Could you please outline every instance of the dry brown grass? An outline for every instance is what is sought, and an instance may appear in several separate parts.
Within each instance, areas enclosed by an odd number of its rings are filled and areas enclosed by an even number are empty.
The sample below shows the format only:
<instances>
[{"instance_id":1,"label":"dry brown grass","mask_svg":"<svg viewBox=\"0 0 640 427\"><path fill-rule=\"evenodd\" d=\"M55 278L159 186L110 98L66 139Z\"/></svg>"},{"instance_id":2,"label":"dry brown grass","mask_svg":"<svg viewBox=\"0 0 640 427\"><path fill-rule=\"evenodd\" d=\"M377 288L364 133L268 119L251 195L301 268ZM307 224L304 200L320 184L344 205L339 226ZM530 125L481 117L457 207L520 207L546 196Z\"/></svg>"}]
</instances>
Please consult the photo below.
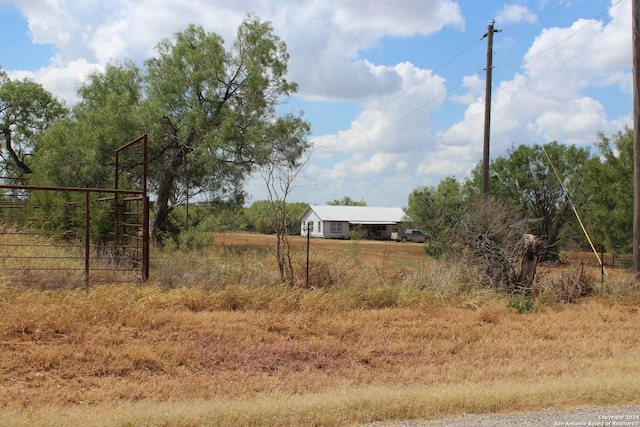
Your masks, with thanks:
<instances>
[{"instance_id":1,"label":"dry brown grass","mask_svg":"<svg viewBox=\"0 0 640 427\"><path fill-rule=\"evenodd\" d=\"M378 420L428 418L464 412L494 412L587 405L640 404L640 320L638 290L625 274L597 285L596 295L565 305L541 291L533 311L523 315L508 307L509 297L462 282L471 279L463 268L439 265L413 250L422 246L363 242L313 242L312 257L322 271L322 286L289 286L276 284L269 245L234 246L227 234L225 244L198 254L155 253L151 283L142 286L102 285L85 290L61 289L42 290L6 284L0 286L0 425L190 426L203 425L350 425ZM304 251L295 255L297 264L304 260ZM540 273L543 278L552 274L551 270Z\"/></svg>"}]
</instances>

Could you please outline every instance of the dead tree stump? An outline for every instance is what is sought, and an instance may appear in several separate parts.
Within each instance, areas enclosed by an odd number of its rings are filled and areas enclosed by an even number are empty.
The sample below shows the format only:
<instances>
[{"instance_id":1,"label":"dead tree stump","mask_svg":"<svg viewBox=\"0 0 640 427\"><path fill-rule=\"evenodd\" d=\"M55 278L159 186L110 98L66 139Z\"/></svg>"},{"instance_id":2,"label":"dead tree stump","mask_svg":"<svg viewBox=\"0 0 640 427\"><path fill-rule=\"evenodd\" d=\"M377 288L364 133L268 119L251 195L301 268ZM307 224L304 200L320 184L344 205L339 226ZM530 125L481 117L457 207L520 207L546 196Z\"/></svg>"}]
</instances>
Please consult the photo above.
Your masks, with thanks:
<instances>
[{"instance_id":1,"label":"dead tree stump","mask_svg":"<svg viewBox=\"0 0 640 427\"><path fill-rule=\"evenodd\" d=\"M539 246L539 242L535 235L529 234L525 234L523 237L524 248L522 254L521 269L516 281L516 287L521 290L529 290L534 281L538 259Z\"/></svg>"}]
</instances>

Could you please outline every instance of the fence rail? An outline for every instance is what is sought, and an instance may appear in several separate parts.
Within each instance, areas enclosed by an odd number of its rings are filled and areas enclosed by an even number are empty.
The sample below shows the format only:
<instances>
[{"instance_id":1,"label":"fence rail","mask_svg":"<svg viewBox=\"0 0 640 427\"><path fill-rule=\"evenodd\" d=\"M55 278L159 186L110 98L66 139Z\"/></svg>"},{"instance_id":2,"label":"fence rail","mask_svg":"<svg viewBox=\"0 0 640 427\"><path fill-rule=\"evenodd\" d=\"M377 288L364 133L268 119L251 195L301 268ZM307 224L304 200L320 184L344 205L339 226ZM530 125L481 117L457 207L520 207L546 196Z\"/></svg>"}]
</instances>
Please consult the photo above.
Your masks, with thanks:
<instances>
[{"instance_id":1,"label":"fence rail","mask_svg":"<svg viewBox=\"0 0 640 427\"><path fill-rule=\"evenodd\" d=\"M68 286L86 286L90 283L101 282L127 282L148 280L148 270L148 230L148 199L140 191L0 185L0 279L5 282L39 284L47 286L63 283Z\"/></svg>"},{"instance_id":2,"label":"fence rail","mask_svg":"<svg viewBox=\"0 0 640 427\"><path fill-rule=\"evenodd\" d=\"M629 269L633 267L633 258L632 254L618 254L614 253L612 257L612 268L624 268Z\"/></svg>"},{"instance_id":3,"label":"fence rail","mask_svg":"<svg viewBox=\"0 0 640 427\"><path fill-rule=\"evenodd\" d=\"M118 282L147 281L149 274L149 200L147 194L147 135L145 134L115 149L115 189L110 189L22 185L25 180L18 178L20 185L0 185L0 282L75 286L98 282ZM121 189L124 185L143 187L141 190ZM121 164L127 164L125 174L121 174Z\"/></svg>"}]
</instances>

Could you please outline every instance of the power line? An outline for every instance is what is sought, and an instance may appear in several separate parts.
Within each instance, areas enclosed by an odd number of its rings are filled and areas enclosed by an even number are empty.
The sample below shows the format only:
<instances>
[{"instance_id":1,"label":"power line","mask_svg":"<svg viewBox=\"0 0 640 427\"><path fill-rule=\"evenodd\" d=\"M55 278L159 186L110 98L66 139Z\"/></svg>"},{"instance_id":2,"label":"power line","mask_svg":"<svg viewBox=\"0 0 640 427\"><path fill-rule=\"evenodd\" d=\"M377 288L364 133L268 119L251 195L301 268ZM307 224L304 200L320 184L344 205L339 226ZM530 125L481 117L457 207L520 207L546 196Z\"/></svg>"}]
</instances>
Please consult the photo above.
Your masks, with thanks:
<instances>
[{"instance_id":1,"label":"power line","mask_svg":"<svg viewBox=\"0 0 640 427\"><path fill-rule=\"evenodd\" d=\"M403 121L414 114L465 84L468 81L485 70L482 69L467 77L458 84L429 100L413 110L384 127L373 132L351 144L350 148L357 146ZM375 114L405 95L430 77L436 72L452 62L480 42L484 36L466 47L440 66L432 70L430 74L396 96L366 116L355 121L354 123L363 122L367 120ZM586 28L594 23L602 16L622 2L624 0L619 0L590 20L584 25L559 42L542 51L524 58L522 60L502 65L492 68L504 68L519 64L549 51L564 43ZM571 0L567 0L556 7L533 20L528 23L536 22L541 18L554 12ZM338 151L316 164L321 164L349 151L347 149ZM522 25L510 27L511 30Z\"/></svg>"},{"instance_id":2,"label":"power line","mask_svg":"<svg viewBox=\"0 0 640 427\"><path fill-rule=\"evenodd\" d=\"M553 49L566 42L582 31L586 28L594 24L597 20L599 18L608 12L622 2L624 0L618 0L618 1L596 16L592 18L584 25L573 32L562 40L543 50L531 55L527 56L520 60L502 65L498 68L504 68L523 63L529 60L545 53Z\"/></svg>"},{"instance_id":3,"label":"power line","mask_svg":"<svg viewBox=\"0 0 640 427\"><path fill-rule=\"evenodd\" d=\"M516 24L510 27L505 28L503 31L507 31L524 26L532 24L532 23L540 21L542 18L547 16L553 13L565 5L571 2L571 0L565 0L565 1L559 4L559 5L552 9L546 12L541 15L539 15L532 19L528 21Z\"/></svg>"},{"instance_id":4,"label":"power line","mask_svg":"<svg viewBox=\"0 0 640 427\"><path fill-rule=\"evenodd\" d=\"M440 66L430 71L429 75L421 79L408 88L403 91L364 117L357 120L359 122L363 122L367 120L371 117L376 113L379 112L403 96L411 91L432 76L438 71L455 60L457 58L477 44L481 40L477 40L462 50ZM440 95L433 100L434 101L439 98L443 95Z\"/></svg>"}]
</instances>

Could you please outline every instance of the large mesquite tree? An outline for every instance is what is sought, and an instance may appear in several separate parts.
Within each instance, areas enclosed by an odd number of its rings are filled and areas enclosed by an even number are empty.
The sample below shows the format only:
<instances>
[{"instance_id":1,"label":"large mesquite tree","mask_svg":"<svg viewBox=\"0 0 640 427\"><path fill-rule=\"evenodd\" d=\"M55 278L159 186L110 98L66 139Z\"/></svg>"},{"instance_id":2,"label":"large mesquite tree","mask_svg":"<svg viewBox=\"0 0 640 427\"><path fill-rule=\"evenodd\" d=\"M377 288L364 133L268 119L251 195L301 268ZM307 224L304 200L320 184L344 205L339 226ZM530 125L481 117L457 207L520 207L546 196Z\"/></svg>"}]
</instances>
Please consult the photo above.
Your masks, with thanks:
<instances>
[{"instance_id":1,"label":"large mesquite tree","mask_svg":"<svg viewBox=\"0 0 640 427\"><path fill-rule=\"evenodd\" d=\"M299 117L289 114L278 117L277 106L297 90L297 85L286 80L288 57L285 43L274 34L272 25L250 14L239 26L235 40L227 49L221 37L193 25L156 45L156 54L140 68L130 62L109 64L104 70L91 73L78 92L79 102L73 109L71 117L60 121L43 137L43 148L37 157L40 182L66 186L111 186L113 179L113 149L144 132L149 134L149 190L156 198L153 234L158 242L169 230L167 219L174 206L191 197L240 205L243 201L243 181L259 167L272 159L275 150L302 155L307 142L298 136L308 133L308 124ZM282 147L283 141L293 146Z\"/></svg>"},{"instance_id":2,"label":"large mesquite tree","mask_svg":"<svg viewBox=\"0 0 640 427\"><path fill-rule=\"evenodd\" d=\"M147 103L145 116L153 121L151 125L151 158L152 189L157 195L157 208L153 233L157 237L165 230L167 218L174 204L187 195L205 194L211 199L241 202L243 195L241 183L256 166L268 161L273 148L273 133L276 128L291 129L281 124L287 117L276 120L276 107L283 99L296 91L296 85L286 80L288 57L285 43L276 36L271 25L250 15L239 26L236 39L227 51L220 36L205 32L203 28L191 25L184 31L176 34L173 40L164 40L157 45L157 56L146 62ZM294 126L308 126L292 116L290 123ZM295 143L302 142L295 138L282 138Z\"/></svg>"}]
</instances>

